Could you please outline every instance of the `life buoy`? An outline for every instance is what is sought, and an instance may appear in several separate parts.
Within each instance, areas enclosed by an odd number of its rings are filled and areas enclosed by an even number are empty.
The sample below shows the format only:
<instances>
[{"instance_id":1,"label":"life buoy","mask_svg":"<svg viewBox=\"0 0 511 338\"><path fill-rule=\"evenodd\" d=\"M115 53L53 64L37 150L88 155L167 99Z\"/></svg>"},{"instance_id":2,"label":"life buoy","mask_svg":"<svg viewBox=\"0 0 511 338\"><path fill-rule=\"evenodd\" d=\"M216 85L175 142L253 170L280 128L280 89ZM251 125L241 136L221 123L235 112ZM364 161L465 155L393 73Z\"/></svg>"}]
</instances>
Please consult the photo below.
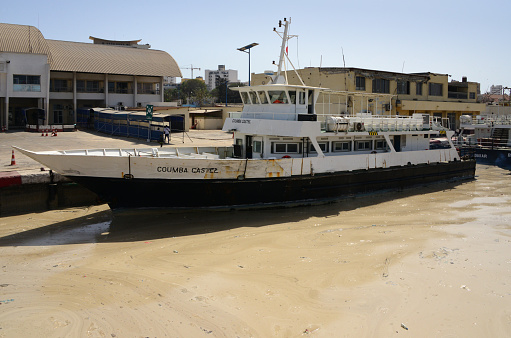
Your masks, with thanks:
<instances>
[{"instance_id":1,"label":"life buoy","mask_svg":"<svg viewBox=\"0 0 511 338\"><path fill-rule=\"evenodd\" d=\"M291 156L287 155L285 155L281 158L291 158Z\"/></svg>"}]
</instances>

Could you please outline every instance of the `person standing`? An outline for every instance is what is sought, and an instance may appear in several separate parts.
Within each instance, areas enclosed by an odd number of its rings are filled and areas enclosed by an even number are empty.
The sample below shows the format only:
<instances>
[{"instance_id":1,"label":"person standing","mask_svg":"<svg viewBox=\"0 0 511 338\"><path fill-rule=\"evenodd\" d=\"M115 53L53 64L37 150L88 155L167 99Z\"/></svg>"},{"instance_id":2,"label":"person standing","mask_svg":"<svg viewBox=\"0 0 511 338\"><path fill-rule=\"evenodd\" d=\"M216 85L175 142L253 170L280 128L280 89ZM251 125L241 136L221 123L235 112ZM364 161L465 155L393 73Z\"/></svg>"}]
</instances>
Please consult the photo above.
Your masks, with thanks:
<instances>
[{"instance_id":1,"label":"person standing","mask_svg":"<svg viewBox=\"0 0 511 338\"><path fill-rule=\"evenodd\" d=\"M164 136L168 144L170 141L170 130L169 126L165 126L164 129Z\"/></svg>"}]
</instances>

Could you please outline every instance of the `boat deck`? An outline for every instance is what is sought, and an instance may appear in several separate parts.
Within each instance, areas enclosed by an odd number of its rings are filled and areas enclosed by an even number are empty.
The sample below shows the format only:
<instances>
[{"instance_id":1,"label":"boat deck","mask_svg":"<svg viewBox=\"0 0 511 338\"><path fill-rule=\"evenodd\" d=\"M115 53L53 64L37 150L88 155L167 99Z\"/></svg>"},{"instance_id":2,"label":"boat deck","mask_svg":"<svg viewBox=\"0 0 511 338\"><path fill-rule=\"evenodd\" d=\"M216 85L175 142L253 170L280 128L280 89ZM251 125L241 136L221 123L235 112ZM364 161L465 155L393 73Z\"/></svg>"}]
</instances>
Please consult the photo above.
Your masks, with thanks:
<instances>
[{"instance_id":1,"label":"boat deck","mask_svg":"<svg viewBox=\"0 0 511 338\"><path fill-rule=\"evenodd\" d=\"M175 147L173 148L126 148L120 149L116 148L69 150L50 152L49 153L65 155L88 156L99 156L122 157L127 157L131 156L142 157L175 158L220 159L232 156L233 148L231 147Z\"/></svg>"}]
</instances>

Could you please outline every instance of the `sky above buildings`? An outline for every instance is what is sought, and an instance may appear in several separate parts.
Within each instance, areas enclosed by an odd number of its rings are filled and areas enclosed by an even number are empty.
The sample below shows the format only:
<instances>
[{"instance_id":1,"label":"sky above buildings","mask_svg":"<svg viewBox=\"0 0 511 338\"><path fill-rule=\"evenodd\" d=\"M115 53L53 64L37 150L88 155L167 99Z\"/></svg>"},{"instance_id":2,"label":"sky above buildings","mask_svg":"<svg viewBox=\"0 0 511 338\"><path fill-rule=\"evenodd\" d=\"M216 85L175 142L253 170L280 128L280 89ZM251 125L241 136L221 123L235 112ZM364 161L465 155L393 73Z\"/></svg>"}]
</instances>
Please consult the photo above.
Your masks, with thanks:
<instances>
[{"instance_id":1,"label":"sky above buildings","mask_svg":"<svg viewBox=\"0 0 511 338\"><path fill-rule=\"evenodd\" d=\"M276 69L272 62L278 62L281 40L273 30L283 18L291 18L290 34L299 36L289 41L289 55L295 67L352 67L405 73L428 72L451 75L451 80L461 81L464 75L469 81L480 82L483 94L493 84L511 87L511 70L507 64L511 51L511 44L508 40L510 26L511 0L495 0L491 2L469 0L387 0L345 1L341 0L289 1L183 0L119 1L101 0L79 1L42 1L27 0L9 3L0 10L0 22L36 26L47 39L81 42L91 42L89 36L115 40L133 40L142 39L141 44L150 44L152 48L166 51L178 62L184 78L190 78L193 64L193 77L204 76L205 69L216 70L219 64L237 70L241 81L248 81L248 55L236 49L255 42L260 44L251 50L250 70L253 74Z\"/></svg>"}]
</instances>

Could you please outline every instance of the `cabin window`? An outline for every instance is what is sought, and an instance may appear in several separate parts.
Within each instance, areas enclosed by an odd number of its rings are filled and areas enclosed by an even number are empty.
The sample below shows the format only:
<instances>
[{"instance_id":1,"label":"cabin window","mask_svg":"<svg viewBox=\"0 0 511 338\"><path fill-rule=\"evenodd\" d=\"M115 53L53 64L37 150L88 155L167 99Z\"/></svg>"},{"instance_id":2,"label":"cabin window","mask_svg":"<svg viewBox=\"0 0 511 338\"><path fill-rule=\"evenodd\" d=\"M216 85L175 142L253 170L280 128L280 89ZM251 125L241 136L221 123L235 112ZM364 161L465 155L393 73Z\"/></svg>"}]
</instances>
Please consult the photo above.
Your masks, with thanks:
<instances>
[{"instance_id":1,"label":"cabin window","mask_svg":"<svg viewBox=\"0 0 511 338\"><path fill-rule=\"evenodd\" d=\"M470 100L471 99L475 99L476 97L475 92L470 92L469 95Z\"/></svg>"},{"instance_id":2,"label":"cabin window","mask_svg":"<svg viewBox=\"0 0 511 338\"><path fill-rule=\"evenodd\" d=\"M296 104L296 91L289 91L290 103L292 104Z\"/></svg>"},{"instance_id":3,"label":"cabin window","mask_svg":"<svg viewBox=\"0 0 511 338\"><path fill-rule=\"evenodd\" d=\"M270 97L270 102L273 104L287 104L288 102L287 96L285 91L268 91L268 93Z\"/></svg>"},{"instance_id":4,"label":"cabin window","mask_svg":"<svg viewBox=\"0 0 511 338\"><path fill-rule=\"evenodd\" d=\"M241 97L244 104L250 104L249 97L248 98L248 93L246 92L241 92Z\"/></svg>"},{"instance_id":5,"label":"cabin window","mask_svg":"<svg viewBox=\"0 0 511 338\"><path fill-rule=\"evenodd\" d=\"M377 150L385 150L386 148L386 144L385 140L375 140L375 145L374 149Z\"/></svg>"},{"instance_id":6,"label":"cabin window","mask_svg":"<svg viewBox=\"0 0 511 338\"><path fill-rule=\"evenodd\" d=\"M351 151L351 142L332 142L332 151L335 152L347 152Z\"/></svg>"},{"instance_id":7,"label":"cabin window","mask_svg":"<svg viewBox=\"0 0 511 338\"><path fill-rule=\"evenodd\" d=\"M328 152L328 142L320 142L318 144L320 148L323 152ZM316 153L315 149L312 143L310 144L309 145L309 152L312 153Z\"/></svg>"},{"instance_id":8,"label":"cabin window","mask_svg":"<svg viewBox=\"0 0 511 338\"><path fill-rule=\"evenodd\" d=\"M252 145L253 147L253 152L258 153L262 153L262 141L253 141Z\"/></svg>"},{"instance_id":9,"label":"cabin window","mask_svg":"<svg viewBox=\"0 0 511 338\"><path fill-rule=\"evenodd\" d=\"M300 153L300 144L298 143L273 143L273 153Z\"/></svg>"},{"instance_id":10,"label":"cabin window","mask_svg":"<svg viewBox=\"0 0 511 338\"><path fill-rule=\"evenodd\" d=\"M362 140L364 141L356 141L355 145L355 149L356 151L360 151L371 150L371 141L367 140Z\"/></svg>"},{"instance_id":11,"label":"cabin window","mask_svg":"<svg viewBox=\"0 0 511 338\"><path fill-rule=\"evenodd\" d=\"M299 98L299 103L300 105L304 105L305 103L305 92L298 92Z\"/></svg>"},{"instance_id":12,"label":"cabin window","mask_svg":"<svg viewBox=\"0 0 511 338\"><path fill-rule=\"evenodd\" d=\"M252 91L250 92L249 93L252 104L256 104L260 103L258 101L256 92Z\"/></svg>"},{"instance_id":13,"label":"cabin window","mask_svg":"<svg viewBox=\"0 0 511 338\"><path fill-rule=\"evenodd\" d=\"M268 104L268 101L265 91L259 91L258 93L259 99L261 104Z\"/></svg>"}]
</instances>

